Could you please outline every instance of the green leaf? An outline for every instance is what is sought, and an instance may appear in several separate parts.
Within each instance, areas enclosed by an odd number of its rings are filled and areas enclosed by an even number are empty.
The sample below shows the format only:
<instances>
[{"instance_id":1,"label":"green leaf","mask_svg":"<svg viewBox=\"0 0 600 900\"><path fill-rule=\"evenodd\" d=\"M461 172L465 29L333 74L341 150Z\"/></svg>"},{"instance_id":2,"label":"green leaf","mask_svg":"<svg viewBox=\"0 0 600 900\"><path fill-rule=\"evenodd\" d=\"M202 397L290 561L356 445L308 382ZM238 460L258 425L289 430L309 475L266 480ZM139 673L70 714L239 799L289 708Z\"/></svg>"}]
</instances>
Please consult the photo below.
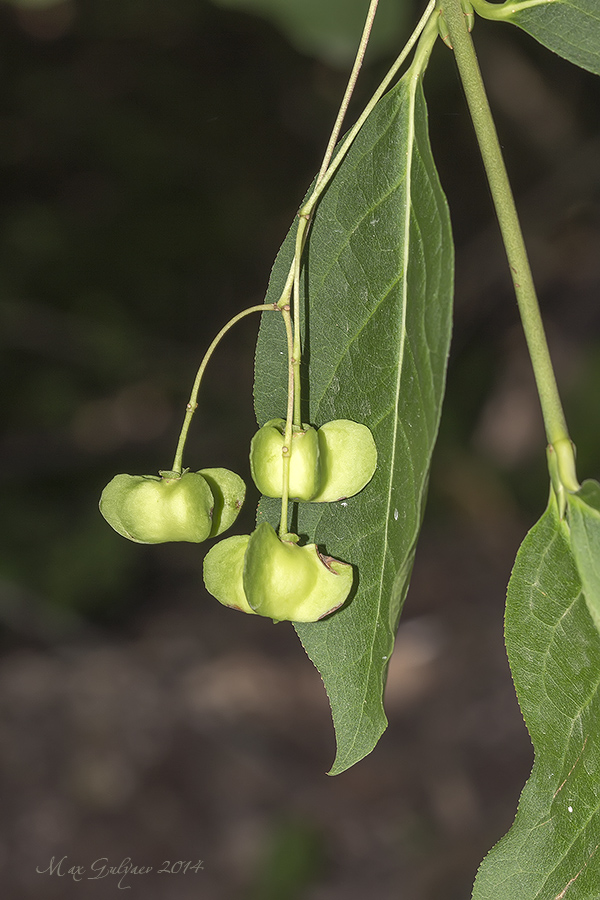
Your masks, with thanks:
<instances>
[{"instance_id":1,"label":"green leaf","mask_svg":"<svg viewBox=\"0 0 600 900\"><path fill-rule=\"evenodd\" d=\"M512 13L507 3L506 20L520 27L549 49L573 63L596 74L600 74L600 3L596 0L549 0L549 2L534 6L519 9L516 3L516 12ZM510 6L515 9L515 3Z\"/></svg>"},{"instance_id":2,"label":"green leaf","mask_svg":"<svg viewBox=\"0 0 600 900\"><path fill-rule=\"evenodd\" d=\"M322 675L330 701L337 738L337 755L331 773L339 773L370 753L386 726L382 695L396 631L407 588L423 512L429 466L439 422L451 328L453 273L453 247L446 201L439 184L428 140L426 107L420 80L407 75L374 109L318 205L307 247L302 288L304 301L303 420L318 426L340 417L368 425L378 446L378 468L372 480L361 493L342 502L294 505L291 528L332 555L356 566L357 592L346 606L322 622L295 626L304 647ZM263 315L256 356L255 403L259 424L286 413L286 343L281 316ZM294 224L276 260L266 301L278 300L293 256ZM278 525L279 501L262 500L258 517Z\"/></svg>"},{"instance_id":3,"label":"green leaf","mask_svg":"<svg viewBox=\"0 0 600 900\"><path fill-rule=\"evenodd\" d=\"M582 583L589 612L600 632L600 484L592 480L583 482L580 490L575 494L567 494L572 549Z\"/></svg>"},{"instance_id":4,"label":"green leaf","mask_svg":"<svg viewBox=\"0 0 600 900\"><path fill-rule=\"evenodd\" d=\"M591 900L600 894L600 637L589 615L569 541L569 528L559 519L556 502L552 499L546 513L527 535L519 551L508 589L506 616L506 646L519 701L535 750L535 764L520 799L517 816L512 828L483 861L475 883L472 900Z\"/></svg>"},{"instance_id":5,"label":"green leaf","mask_svg":"<svg viewBox=\"0 0 600 900\"><path fill-rule=\"evenodd\" d=\"M352 62L359 42L369 5L368 0L288 0L214 0L218 5L239 9L262 16L272 21L300 51L322 58L330 64L344 67ZM378 10L369 44L369 54L371 58L393 51L400 43L401 34L410 6L405 2L382 3Z\"/></svg>"}]
</instances>

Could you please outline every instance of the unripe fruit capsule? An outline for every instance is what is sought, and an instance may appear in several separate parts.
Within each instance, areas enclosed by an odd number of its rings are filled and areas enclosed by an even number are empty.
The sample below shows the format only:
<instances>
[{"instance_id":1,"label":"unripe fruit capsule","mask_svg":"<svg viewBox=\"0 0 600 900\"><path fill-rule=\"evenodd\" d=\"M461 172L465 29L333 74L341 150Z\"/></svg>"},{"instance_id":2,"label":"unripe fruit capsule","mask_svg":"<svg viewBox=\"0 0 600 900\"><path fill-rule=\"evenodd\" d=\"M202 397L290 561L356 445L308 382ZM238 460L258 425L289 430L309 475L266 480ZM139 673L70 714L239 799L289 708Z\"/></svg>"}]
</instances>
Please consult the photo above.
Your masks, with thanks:
<instances>
[{"instance_id":1,"label":"unripe fruit capsule","mask_svg":"<svg viewBox=\"0 0 600 900\"><path fill-rule=\"evenodd\" d=\"M214 499L210 537L214 537L220 535L234 523L239 513L245 499L246 485L242 478L231 470L220 468L211 468L201 470L197 473L206 479Z\"/></svg>"},{"instance_id":2,"label":"unripe fruit capsule","mask_svg":"<svg viewBox=\"0 0 600 900\"><path fill-rule=\"evenodd\" d=\"M273 419L268 422L256 433L251 442L250 461L252 476L258 489L267 497L281 497L283 482L283 459L285 419ZM319 443L316 429L304 424L302 429L293 428L290 452L289 475L289 498L297 500L310 500L319 488Z\"/></svg>"},{"instance_id":3,"label":"unripe fruit capsule","mask_svg":"<svg viewBox=\"0 0 600 900\"><path fill-rule=\"evenodd\" d=\"M313 622L331 613L343 604L351 591L353 580L353 570L351 565L321 555L314 544L300 547L295 540L282 541L268 523L262 523L251 535L235 536L219 543L209 551L204 562L204 579L207 590L224 605L271 618L275 621Z\"/></svg>"},{"instance_id":4,"label":"unripe fruit capsule","mask_svg":"<svg viewBox=\"0 0 600 900\"><path fill-rule=\"evenodd\" d=\"M100 511L107 521L122 536L139 543L158 543L170 541L200 542L220 533L234 522L244 499L245 485L239 476L225 469L206 469L203 473L186 471L182 474L163 471L159 476L143 476L123 474L115 476L105 488L100 499Z\"/></svg>"},{"instance_id":5,"label":"unripe fruit capsule","mask_svg":"<svg viewBox=\"0 0 600 900\"><path fill-rule=\"evenodd\" d=\"M243 586L243 576L244 558L250 535L235 535L219 542L213 546L204 559L203 572L206 589L223 605L250 614L255 614L253 610L248 603Z\"/></svg>"},{"instance_id":6,"label":"unripe fruit capsule","mask_svg":"<svg viewBox=\"0 0 600 900\"><path fill-rule=\"evenodd\" d=\"M243 580L245 593L249 604L258 614L280 620L303 622L317 621L341 606L349 595L353 581L352 565L320 556L315 544L301 546L296 542L280 540L269 523L262 523L251 536L245 555Z\"/></svg>"},{"instance_id":7,"label":"unripe fruit capsule","mask_svg":"<svg viewBox=\"0 0 600 900\"><path fill-rule=\"evenodd\" d=\"M312 497L312 502L330 502L353 496L363 489L373 476L377 465L377 451L373 435L367 426L350 420L341 419L327 422L318 429L320 468L320 486L318 492Z\"/></svg>"},{"instance_id":8,"label":"unripe fruit capsule","mask_svg":"<svg viewBox=\"0 0 600 900\"><path fill-rule=\"evenodd\" d=\"M316 502L331 502L353 496L362 490L372 478L377 466L377 450L372 433L367 426L350 420L341 419L327 422L317 430L307 425L293 431L289 476L289 499ZM273 419L256 433L251 443L250 460L253 478L261 493L271 497L281 497L283 482L283 456L285 421L281 419Z\"/></svg>"}]
</instances>

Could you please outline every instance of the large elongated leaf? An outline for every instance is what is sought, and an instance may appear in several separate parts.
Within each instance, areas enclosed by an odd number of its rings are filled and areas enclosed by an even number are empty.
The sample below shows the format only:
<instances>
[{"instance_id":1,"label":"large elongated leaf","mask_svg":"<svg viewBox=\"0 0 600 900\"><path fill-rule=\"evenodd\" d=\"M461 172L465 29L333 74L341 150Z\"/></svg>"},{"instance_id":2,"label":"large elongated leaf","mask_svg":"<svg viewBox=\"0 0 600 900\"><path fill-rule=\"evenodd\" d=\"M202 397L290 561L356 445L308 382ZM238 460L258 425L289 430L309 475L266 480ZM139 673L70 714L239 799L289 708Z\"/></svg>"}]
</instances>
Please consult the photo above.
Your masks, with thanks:
<instances>
[{"instance_id":1,"label":"large elongated leaf","mask_svg":"<svg viewBox=\"0 0 600 900\"><path fill-rule=\"evenodd\" d=\"M332 773L343 771L371 751L386 726L382 697L388 664L412 566L421 521L432 450L437 433L450 338L453 273L453 251L448 211L431 155L427 131L427 114L420 81L406 75L373 111L318 206L308 243L303 283L304 367L303 420L318 426L333 418L349 418L370 426L376 441L380 461L372 482L357 496L332 504L298 504L291 522L297 532L319 543L330 555L355 564L357 593L345 607L321 622L296 627L302 643L323 677L332 709L338 750ZM256 356L255 404L259 423L285 413L286 365L285 340L280 316L263 314ZM290 264L295 226L283 246L272 273L268 301L278 299ZM278 524L278 501L262 502L259 514Z\"/></svg>"},{"instance_id":2,"label":"large elongated leaf","mask_svg":"<svg viewBox=\"0 0 600 900\"><path fill-rule=\"evenodd\" d=\"M528 33L545 46L567 60L596 74L600 74L600 5L597 0L548 0L548 3L522 8L515 4L515 11L508 10L505 18Z\"/></svg>"},{"instance_id":3,"label":"large elongated leaf","mask_svg":"<svg viewBox=\"0 0 600 900\"><path fill-rule=\"evenodd\" d=\"M506 642L511 668L521 708L535 748L535 764L521 797L517 817L510 831L484 860L475 883L473 900L595 900L600 894L600 637L590 617L570 545L570 533L565 521L560 522L554 500L528 535L520 548L508 589L506 616Z\"/></svg>"}]
</instances>

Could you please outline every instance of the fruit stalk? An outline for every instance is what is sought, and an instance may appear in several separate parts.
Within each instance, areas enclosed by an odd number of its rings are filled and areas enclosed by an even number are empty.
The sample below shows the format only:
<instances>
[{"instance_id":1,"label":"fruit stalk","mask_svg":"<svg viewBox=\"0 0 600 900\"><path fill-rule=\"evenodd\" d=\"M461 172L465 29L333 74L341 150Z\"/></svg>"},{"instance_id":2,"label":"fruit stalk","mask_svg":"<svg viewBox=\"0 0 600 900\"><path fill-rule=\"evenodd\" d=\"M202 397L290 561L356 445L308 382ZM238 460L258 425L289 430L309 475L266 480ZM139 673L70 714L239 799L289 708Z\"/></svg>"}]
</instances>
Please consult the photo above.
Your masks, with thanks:
<instances>
[{"instance_id":1,"label":"fruit stalk","mask_svg":"<svg viewBox=\"0 0 600 900\"><path fill-rule=\"evenodd\" d=\"M263 304L250 307L237 314L219 331L206 352L198 370L186 408L186 412L180 434L172 467L173 472L181 475L183 470L182 459L189 428L193 415L197 407L197 399L200 386L206 367L216 347L227 332L238 322L243 318L252 313L278 309L277 304Z\"/></svg>"}]
</instances>

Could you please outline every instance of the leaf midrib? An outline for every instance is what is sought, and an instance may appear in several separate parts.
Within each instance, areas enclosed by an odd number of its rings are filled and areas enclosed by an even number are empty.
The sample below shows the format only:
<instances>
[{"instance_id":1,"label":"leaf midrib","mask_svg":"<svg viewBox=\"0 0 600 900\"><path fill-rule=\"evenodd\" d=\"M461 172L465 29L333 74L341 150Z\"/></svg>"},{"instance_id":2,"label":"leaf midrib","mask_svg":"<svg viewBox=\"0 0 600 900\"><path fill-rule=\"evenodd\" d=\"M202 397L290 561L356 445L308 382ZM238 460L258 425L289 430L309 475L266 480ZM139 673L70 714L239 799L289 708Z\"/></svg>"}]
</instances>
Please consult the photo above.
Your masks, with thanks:
<instances>
[{"instance_id":1,"label":"leaf midrib","mask_svg":"<svg viewBox=\"0 0 600 900\"><path fill-rule=\"evenodd\" d=\"M410 219L412 200L412 186L411 182L415 135L414 111L416 102L416 78L409 76L410 82L408 119L409 127L407 162L405 204L404 261L402 281L403 291L401 340L398 355L399 363L397 373L394 408L398 411L406 335L407 286L410 239ZM389 478L387 496L385 507L386 511L384 537L382 544L382 561L377 598L377 622L381 617L383 591L383 582L386 572L385 562L389 547L389 525L392 497L393 476L395 464L398 427L398 414L394 421L391 464L389 468ZM364 706L368 685L372 678L375 641L375 630L373 630L369 653L369 676L366 680L362 698ZM347 759L356 745L363 718L362 714L358 719L354 737L348 748L345 759Z\"/></svg>"}]
</instances>

